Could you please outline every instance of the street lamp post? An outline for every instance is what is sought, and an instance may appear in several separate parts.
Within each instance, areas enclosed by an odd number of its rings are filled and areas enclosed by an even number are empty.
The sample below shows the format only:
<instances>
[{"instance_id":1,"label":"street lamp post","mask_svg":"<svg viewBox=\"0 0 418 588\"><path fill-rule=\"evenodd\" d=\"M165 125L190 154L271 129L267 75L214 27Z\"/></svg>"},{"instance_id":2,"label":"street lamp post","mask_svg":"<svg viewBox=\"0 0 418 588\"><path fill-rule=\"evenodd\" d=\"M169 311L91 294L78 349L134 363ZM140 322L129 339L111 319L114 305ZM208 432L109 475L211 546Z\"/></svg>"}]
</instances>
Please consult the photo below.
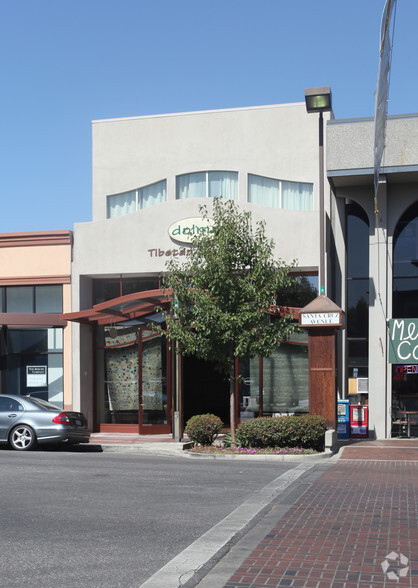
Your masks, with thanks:
<instances>
[{"instance_id":1,"label":"street lamp post","mask_svg":"<svg viewBox=\"0 0 418 588\"><path fill-rule=\"evenodd\" d=\"M336 440L337 414L336 376L337 361L336 356L336 330L343 328L343 311L326 296L325 253L325 218L324 195L324 134L323 113L332 111L331 92L329 87L306 88L305 93L306 108L308 113L319 113L319 245L319 295L299 312L301 326L308 331L309 379L309 410L311 414L319 414L324 417L327 428L332 431L331 438L328 442L331 446Z\"/></svg>"},{"instance_id":2,"label":"street lamp post","mask_svg":"<svg viewBox=\"0 0 418 588\"><path fill-rule=\"evenodd\" d=\"M323 139L324 133L323 116L323 112L328 112L332 110L332 100L330 87L318 87L316 88L309 88L305 90L305 95L306 109L308 113L319 113L319 230L320 248L319 271L319 291L320 295L326 295L325 264L325 251L324 196L324 144Z\"/></svg>"}]
</instances>

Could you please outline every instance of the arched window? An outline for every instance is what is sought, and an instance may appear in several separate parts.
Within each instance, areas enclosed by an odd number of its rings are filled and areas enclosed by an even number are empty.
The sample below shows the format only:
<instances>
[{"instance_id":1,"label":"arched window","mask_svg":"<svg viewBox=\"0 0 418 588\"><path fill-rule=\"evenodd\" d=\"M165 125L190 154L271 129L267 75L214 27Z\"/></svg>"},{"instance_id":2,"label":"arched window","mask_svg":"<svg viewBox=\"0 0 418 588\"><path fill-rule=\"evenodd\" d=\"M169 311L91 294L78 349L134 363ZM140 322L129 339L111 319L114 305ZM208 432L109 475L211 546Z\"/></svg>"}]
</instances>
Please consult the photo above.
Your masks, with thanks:
<instances>
[{"instance_id":1,"label":"arched window","mask_svg":"<svg viewBox=\"0 0 418 588\"><path fill-rule=\"evenodd\" d=\"M393 318L418 318L418 201L403 214L396 227L393 242L393 303L392 314Z\"/></svg>"},{"instance_id":2,"label":"arched window","mask_svg":"<svg viewBox=\"0 0 418 588\"><path fill-rule=\"evenodd\" d=\"M393 238L393 295L392 314L393 318L405 318L414 319L418 318L418 202L415 202L401 217L396 227ZM397 416L392 428L392 436L399 436L408 432L415 436L418 430L418 420L416 415L410 415L407 428L405 424L405 416L399 409L413 412L417 410L418 404L417 382L418 377L415 371L416 365L392 364L392 413Z\"/></svg>"},{"instance_id":3,"label":"arched window","mask_svg":"<svg viewBox=\"0 0 418 588\"><path fill-rule=\"evenodd\" d=\"M361 206L350 200L346 207L347 264L347 332L347 345L349 392L355 392L355 388L358 389L358 378L368 378L368 362L369 298L369 223L367 215Z\"/></svg>"}]
</instances>

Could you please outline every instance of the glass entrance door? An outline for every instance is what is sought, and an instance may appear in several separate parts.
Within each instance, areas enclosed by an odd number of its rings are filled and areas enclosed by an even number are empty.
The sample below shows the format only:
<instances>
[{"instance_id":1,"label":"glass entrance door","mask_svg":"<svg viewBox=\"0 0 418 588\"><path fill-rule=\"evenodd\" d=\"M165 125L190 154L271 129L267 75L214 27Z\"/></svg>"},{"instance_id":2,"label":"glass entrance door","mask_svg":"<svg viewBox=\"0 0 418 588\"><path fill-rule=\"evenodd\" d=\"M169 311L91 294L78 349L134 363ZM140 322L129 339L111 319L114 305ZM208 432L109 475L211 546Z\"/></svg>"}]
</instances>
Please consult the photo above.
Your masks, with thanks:
<instances>
[{"instance_id":1,"label":"glass entrance door","mask_svg":"<svg viewBox=\"0 0 418 588\"><path fill-rule=\"evenodd\" d=\"M139 332L139 400L139 430L141 434L150 434L167 433L171 432L170 415L170 399L167 372L167 349L166 340L159 334L151 330L141 328Z\"/></svg>"},{"instance_id":2,"label":"glass entrance door","mask_svg":"<svg viewBox=\"0 0 418 588\"><path fill-rule=\"evenodd\" d=\"M137 432L143 434L171 433L171 423L170 419L171 409L168 379L168 361L167 344L165 338L150 329L136 326L126 326L122 324L105 326L97 329L96 378L96 422L101 432Z\"/></svg>"}]
</instances>

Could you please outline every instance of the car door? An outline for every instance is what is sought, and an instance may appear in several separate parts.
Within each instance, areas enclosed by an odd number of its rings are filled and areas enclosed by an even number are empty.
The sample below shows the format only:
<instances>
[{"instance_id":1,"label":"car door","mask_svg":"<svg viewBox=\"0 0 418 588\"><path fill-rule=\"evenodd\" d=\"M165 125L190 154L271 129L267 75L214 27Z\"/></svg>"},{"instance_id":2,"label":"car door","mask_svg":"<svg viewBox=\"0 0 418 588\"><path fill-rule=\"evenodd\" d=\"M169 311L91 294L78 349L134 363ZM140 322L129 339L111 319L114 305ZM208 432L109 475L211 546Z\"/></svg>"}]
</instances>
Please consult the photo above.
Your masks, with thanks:
<instances>
[{"instance_id":1,"label":"car door","mask_svg":"<svg viewBox=\"0 0 418 588\"><path fill-rule=\"evenodd\" d=\"M18 421L21 415L23 410L23 406L19 402L12 398L5 395L0 395L0 441L7 441L9 433L14 424Z\"/></svg>"}]
</instances>

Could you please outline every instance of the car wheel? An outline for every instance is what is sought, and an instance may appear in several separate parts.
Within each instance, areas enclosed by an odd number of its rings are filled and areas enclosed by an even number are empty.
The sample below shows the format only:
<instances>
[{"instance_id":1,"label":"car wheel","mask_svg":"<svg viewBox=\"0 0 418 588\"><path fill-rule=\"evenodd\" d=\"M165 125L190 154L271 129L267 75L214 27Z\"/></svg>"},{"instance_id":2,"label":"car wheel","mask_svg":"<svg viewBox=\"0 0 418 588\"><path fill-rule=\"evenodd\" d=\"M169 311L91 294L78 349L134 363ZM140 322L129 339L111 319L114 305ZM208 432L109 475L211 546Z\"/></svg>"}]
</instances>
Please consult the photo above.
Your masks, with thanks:
<instances>
[{"instance_id":1,"label":"car wheel","mask_svg":"<svg viewBox=\"0 0 418 588\"><path fill-rule=\"evenodd\" d=\"M36 437L35 433L32 428L26 425L17 425L11 432L9 440L11 447L15 450L23 451L32 449L36 443Z\"/></svg>"}]
</instances>

